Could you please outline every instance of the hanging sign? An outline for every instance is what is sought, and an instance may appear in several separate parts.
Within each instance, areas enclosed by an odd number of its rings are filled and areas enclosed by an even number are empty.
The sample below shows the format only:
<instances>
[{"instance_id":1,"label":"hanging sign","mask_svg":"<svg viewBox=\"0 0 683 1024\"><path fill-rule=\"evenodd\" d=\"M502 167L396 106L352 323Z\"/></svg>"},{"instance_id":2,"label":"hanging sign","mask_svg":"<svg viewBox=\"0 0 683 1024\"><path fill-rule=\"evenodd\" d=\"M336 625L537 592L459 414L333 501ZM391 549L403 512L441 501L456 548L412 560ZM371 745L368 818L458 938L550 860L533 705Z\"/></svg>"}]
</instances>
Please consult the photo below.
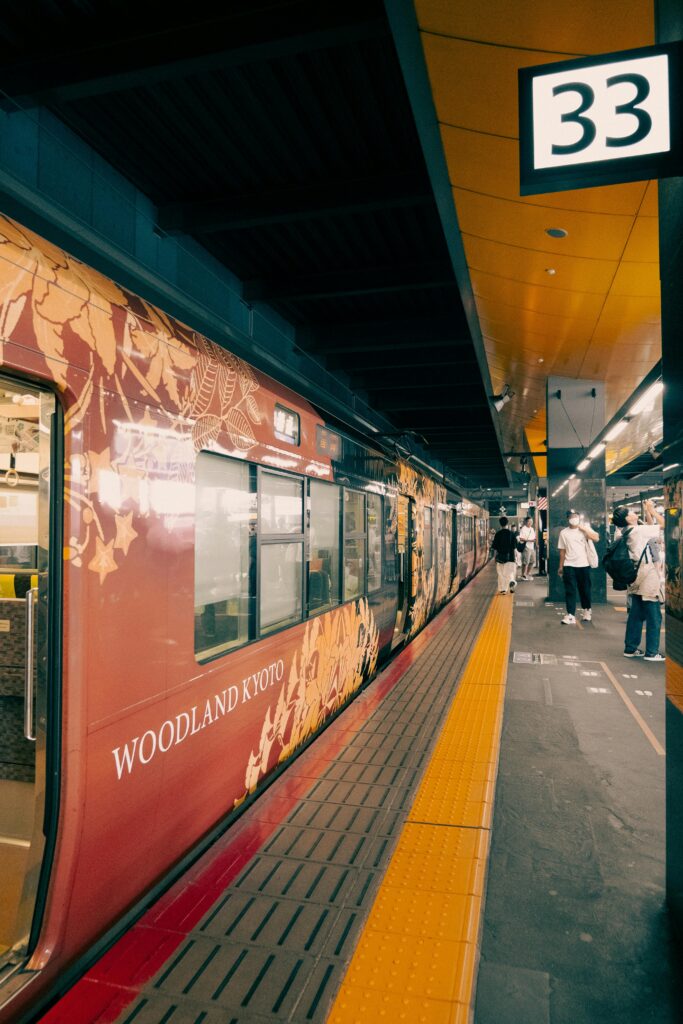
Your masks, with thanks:
<instances>
[{"instance_id":1,"label":"hanging sign","mask_svg":"<svg viewBox=\"0 0 683 1024\"><path fill-rule=\"evenodd\" d=\"M683 171L683 146L681 116L681 42L519 69L520 195L526 195L680 175Z\"/></svg>"}]
</instances>

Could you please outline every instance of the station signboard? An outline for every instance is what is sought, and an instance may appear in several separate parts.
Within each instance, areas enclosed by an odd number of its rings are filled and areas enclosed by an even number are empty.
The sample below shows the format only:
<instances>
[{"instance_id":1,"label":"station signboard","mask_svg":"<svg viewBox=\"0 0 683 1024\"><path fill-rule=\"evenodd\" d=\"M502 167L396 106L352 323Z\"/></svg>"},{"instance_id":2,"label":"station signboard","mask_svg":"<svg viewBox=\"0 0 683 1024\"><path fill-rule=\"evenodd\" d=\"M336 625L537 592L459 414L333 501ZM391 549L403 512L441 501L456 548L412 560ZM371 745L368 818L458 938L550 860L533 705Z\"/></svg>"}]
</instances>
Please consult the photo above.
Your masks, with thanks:
<instances>
[{"instance_id":1,"label":"station signboard","mask_svg":"<svg viewBox=\"0 0 683 1024\"><path fill-rule=\"evenodd\" d=\"M520 187L521 196L610 184L667 177L683 174L683 152L681 78L681 42L519 69Z\"/></svg>"}]
</instances>

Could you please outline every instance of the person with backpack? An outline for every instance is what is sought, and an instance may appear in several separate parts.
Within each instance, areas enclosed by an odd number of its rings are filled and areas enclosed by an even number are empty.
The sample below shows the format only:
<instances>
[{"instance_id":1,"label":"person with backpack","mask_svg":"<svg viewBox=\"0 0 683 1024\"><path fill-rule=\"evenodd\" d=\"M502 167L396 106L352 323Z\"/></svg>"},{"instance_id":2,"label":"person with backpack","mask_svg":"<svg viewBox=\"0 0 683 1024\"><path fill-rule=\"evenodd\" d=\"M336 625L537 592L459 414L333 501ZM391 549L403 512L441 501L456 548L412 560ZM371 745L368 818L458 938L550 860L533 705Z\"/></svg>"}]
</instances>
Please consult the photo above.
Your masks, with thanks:
<instances>
[{"instance_id":1,"label":"person with backpack","mask_svg":"<svg viewBox=\"0 0 683 1024\"><path fill-rule=\"evenodd\" d=\"M600 537L588 524L582 523L578 512L572 509L567 512L568 526L561 531L558 542L559 556L559 564L558 575L563 579L567 614L561 619L562 624L576 624L575 614L578 588L582 609L582 620L590 622L592 618L590 565L591 555L589 541L597 541Z\"/></svg>"},{"instance_id":2,"label":"person with backpack","mask_svg":"<svg viewBox=\"0 0 683 1024\"><path fill-rule=\"evenodd\" d=\"M630 599L630 606L627 618L624 651L624 657L641 657L650 662L664 662L665 658L659 652L659 646L662 616L660 604L662 581L657 563L658 557L656 544L660 530L664 526L663 516L656 512L653 502L649 499L644 502L645 524L638 524L637 513L624 506L618 506L613 513L613 523L622 531L621 538L612 545L605 556L605 568L612 577L615 589L622 589L617 584L625 579ZM622 565L615 575L610 566L619 566L622 556L617 548L626 546L630 567ZM640 647L643 624L646 628L645 652Z\"/></svg>"},{"instance_id":3,"label":"person with backpack","mask_svg":"<svg viewBox=\"0 0 683 1024\"><path fill-rule=\"evenodd\" d=\"M495 556L498 581L499 593L504 594L515 591L516 585L516 559L517 535L509 529L507 516L499 518L500 528L495 534L491 547Z\"/></svg>"}]
</instances>

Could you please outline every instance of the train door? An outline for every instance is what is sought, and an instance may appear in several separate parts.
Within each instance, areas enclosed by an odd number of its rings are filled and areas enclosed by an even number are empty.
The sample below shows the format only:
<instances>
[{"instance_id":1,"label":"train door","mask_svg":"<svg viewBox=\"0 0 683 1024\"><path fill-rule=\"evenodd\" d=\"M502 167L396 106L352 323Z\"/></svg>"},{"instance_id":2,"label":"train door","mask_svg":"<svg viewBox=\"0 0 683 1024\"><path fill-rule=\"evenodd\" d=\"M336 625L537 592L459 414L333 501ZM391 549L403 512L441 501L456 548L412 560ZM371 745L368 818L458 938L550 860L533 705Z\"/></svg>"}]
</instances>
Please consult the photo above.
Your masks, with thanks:
<instances>
[{"instance_id":1,"label":"train door","mask_svg":"<svg viewBox=\"0 0 683 1024\"><path fill-rule=\"evenodd\" d=\"M408 498L399 494L397 499L398 505L397 516L398 604L392 647L397 645L405 639L405 631L411 595L412 565L411 539L412 533L412 501Z\"/></svg>"},{"instance_id":2,"label":"train door","mask_svg":"<svg viewBox=\"0 0 683 1024\"><path fill-rule=\"evenodd\" d=\"M20 963L29 949L36 908L42 901L39 896L47 832L51 834L46 815L46 792L54 802L54 793L47 783L48 681L51 612L58 602L47 595L51 582L49 570L50 539L57 522L51 468L55 443L55 396L25 384L0 377L0 723L0 978L12 972L12 965Z\"/></svg>"}]
</instances>

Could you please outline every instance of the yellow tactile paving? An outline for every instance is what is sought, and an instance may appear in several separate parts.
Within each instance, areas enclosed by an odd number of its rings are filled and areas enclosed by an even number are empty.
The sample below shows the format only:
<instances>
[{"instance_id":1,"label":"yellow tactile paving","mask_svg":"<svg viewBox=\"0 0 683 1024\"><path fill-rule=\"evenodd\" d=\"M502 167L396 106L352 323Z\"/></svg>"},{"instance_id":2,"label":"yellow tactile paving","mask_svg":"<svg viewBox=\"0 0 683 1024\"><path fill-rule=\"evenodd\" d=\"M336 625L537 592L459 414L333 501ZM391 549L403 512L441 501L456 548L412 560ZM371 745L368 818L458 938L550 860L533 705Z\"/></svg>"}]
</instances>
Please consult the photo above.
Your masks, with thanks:
<instances>
[{"instance_id":1,"label":"yellow tactile paving","mask_svg":"<svg viewBox=\"0 0 683 1024\"><path fill-rule=\"evenodd\" d=\"M467 1024L469 1017L469 1007L464 1005L451 1002L405 996L345 984L328 1018L328 1024L368 1024L375 1021L406 1022L406 1024Z\"/></svg>"},{"instance_id":2,"label":"yellow tactile paving","mask_svg":"<svg viewBox=\"0 0 683 1024\"><path fill-rule=\"evenodd\" d=\"M511 602L494 599L471 655L369 917L328 1020L330 1024L363 1024L374 1019L442 1024L469 1024L473 997L498 758L512 614Z\"/></svg>"}]
</instances>

